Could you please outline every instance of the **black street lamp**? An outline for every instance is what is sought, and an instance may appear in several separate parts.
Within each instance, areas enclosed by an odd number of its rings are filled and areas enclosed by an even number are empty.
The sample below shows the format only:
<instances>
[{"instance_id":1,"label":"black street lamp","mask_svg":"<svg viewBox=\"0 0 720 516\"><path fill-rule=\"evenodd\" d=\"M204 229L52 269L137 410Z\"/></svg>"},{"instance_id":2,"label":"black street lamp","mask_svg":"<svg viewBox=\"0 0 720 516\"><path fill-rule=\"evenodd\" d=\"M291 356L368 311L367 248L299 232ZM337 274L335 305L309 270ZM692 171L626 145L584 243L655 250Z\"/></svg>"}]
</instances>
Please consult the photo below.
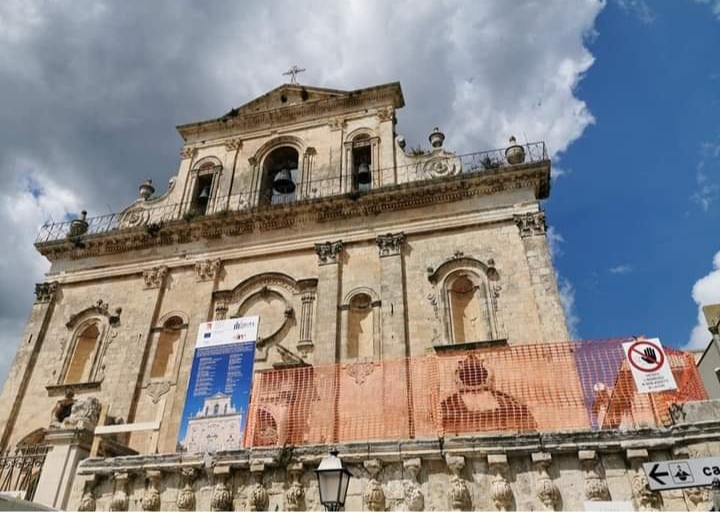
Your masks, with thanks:
<instances>
[{"instance_id":1,"label":"black street lamp","mask_svg":"<svg viewBox=\"0 0 720 516\"><path fill-rule=\"evenodd\" d=\"M338 456L337 450L332 449L329 455L322 459L321 463L316 470L318 481L320 500L325 509L332 512L339 511L344 507L345 502L350 479L352 475L343 465L341 460Z\"/></svg>"}]
</instances>

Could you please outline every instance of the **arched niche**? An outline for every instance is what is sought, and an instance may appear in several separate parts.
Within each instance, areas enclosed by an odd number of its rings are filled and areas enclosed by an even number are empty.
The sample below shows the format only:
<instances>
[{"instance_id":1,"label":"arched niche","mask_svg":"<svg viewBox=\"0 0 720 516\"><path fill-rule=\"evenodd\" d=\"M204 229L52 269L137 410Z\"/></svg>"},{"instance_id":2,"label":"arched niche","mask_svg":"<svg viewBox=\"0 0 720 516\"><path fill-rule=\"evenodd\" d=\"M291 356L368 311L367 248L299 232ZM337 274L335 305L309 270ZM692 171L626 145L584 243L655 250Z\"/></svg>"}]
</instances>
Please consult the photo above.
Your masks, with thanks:
<instances>
[{"instance_id":1,"label":"arched niche","mask_svg":"<svg viewBox=\"0 0 720 516\"><path fill-rule=\"evenodd\" d=\"M473 343L500 339L504 337L498 312L496 299L499 292L499 276L492 260L485 263L473 257L457 256L447 260L428 274L428 279L436 291L435 295L439 300L439 316L441 320L443 337L446 344Z\"/></svg>"},{"instance_id":2,"label":"arched niche","mask_svg":"<svg viewBox=\"0 0 720 516\"><path fill-rule=\"evenodd\" d=\"M380 300L376 292L368 287L362 287L351 290L346 295L340 308L341 314L341 332L340 347L338 355L341 361L360 359L378 359L382 357Z\"/></svg>"}]
</instances>

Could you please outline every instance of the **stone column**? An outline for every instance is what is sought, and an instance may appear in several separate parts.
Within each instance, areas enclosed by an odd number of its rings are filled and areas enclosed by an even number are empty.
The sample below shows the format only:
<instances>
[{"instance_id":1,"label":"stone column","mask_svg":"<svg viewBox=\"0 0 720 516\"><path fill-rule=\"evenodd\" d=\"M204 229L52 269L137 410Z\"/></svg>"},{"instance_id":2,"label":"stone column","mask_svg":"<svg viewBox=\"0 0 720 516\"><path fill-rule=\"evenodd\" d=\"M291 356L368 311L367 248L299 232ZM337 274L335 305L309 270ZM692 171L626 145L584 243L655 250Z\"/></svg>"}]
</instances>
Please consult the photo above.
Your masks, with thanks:
<instances>
[{"instance_id":1,"label":"stone column","mask_svg":"<svg viewBox=\"0 0 720 516\"><path fill-rule=\"evenodd\" d=\"M519 229L519 233L523 243L536 304L538 309L540 328L540 336L544 342L560 342L569 340L567 324L561 302L556 279L547 241L545 215L542 211L514 215L514 220Z\"/></svg>"},{"instance_id":2,"label":"stone column","mask_svg":"<svg viewBox=\"0 0 720 516\"><path fill-rule=\"evenodd\" d=\"M56 292L58 288L58 282L36 284L35 289L36 299L27 322L17 353L8 374L0 399L0 426L3 430L0 439L0 451L7 448L17 415L24 398L24 394L35 366L53 310Z\"/></svg>"},{"instance_id":3,"label":"stone column","mask_svg":"<svg viewBox=\"0 0 720 516\"><path fill-rule=\"evenodd\" d=\"M93 428L50 428L45 437L45 441L51 448L46 457L38 483L37 491L33 501L61 510L66 510L78 463L89 456L93 435Z\"/></svg>"},{"instance_id":4,"label":"stone column","mask_svg":"<svg viewBox=\"0 0 720 516\"><path fill-rule=\"evenodd\" d=\"M380 358L404 357L408 354L406 324L405 284L402 249L406 236L401 232L400 233L381 235L375 239L379 249L381 276L381 310L382 328L381 351Z\"/></svg>"},{"instance_id":5,"label":"stone column","mask_svg":"<svg viewBox=\"0 0 720 516\"><path fill-rule=\"evenodd\" d=\"M342 262L341 258L342 241L338 241L315 244L315 250L318 256L318 266L319 264L317 295L317 324L316 343L314 353L314 364L326 364L335 363L339 356L338 341L338 310L342 272Z\"/></svg>"}]
</instances>

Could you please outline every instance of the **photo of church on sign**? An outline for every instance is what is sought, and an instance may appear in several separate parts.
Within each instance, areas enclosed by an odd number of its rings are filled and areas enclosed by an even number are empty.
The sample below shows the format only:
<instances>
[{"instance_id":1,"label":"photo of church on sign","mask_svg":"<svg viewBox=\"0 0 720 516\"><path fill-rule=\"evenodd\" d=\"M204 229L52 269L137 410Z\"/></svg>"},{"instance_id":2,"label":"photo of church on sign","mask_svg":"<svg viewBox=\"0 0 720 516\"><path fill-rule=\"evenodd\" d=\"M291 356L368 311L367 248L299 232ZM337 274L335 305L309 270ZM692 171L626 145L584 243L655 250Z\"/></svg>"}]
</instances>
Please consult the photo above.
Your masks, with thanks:
<instances>
[{"instance_id":1,"label":"photo of church on sign","mask_svg":"<svg viewBox=\"0 0 720 516\"><path fill-rule=\"evenodd\" d=\"M197 412L195 416L188 420L187 427L186 439L182 446L183 450L192 453L208 451L217 451L240 448L242 443L242 433L241 433L243 414L233 406L231 396L223 393L218 393L205 399L203 409Z\"/></svg>"}]
</instances>

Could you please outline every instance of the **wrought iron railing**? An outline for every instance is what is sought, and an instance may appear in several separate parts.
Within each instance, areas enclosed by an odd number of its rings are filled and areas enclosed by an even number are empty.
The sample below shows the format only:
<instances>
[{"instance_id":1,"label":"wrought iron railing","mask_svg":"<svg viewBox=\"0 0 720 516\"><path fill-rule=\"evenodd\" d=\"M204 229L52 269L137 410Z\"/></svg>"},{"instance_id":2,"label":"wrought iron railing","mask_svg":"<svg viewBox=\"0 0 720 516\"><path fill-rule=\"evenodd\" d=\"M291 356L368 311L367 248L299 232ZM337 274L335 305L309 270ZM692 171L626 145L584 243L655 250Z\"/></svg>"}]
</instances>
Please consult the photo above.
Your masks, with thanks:
<instances>
[{"instance_id":1,"label":"wrought iron railing","mask_svg":"<svg viewBox=\"0 0 720 516\"><path fill-rule=\"evenodd\" d=\"M21 494L24 500L32 501L36 491L41 472L49 447L45 445L19 446L12 455L9 451L5 454L0 456L0 492L11 492Z\"/></svg>"},{"instance_id":2,"label":"wrought iron railing","mask_svg":"<svg viewBox=\"0 0 720 516\"><path fill-rule=\"evenodd\" d=\"M505 167L512 166L507 160L505 148L486 151L452 156L440 156L429 153L420 156L412 163L390 168L372 170L372 175L382 181L382 186L361 192L354 188L351 179L341 175L302 182L292 194L282 194L262 188L226 196L217 196L209 200L204 210L194 201L146 208L138 207L123 212L88 218L81 221L67 221L48 223L41 227L35 243L44 243L81 237L87 235L97 235L134 227L144 226L151 232L165 222L184 219L189 221L197 217L211 215L224 215L228 213L275 205L286 205L323 198L362 194L395 186L420 183L439 178L454 182L471 174L491 173ZM521 145L524 155L523 164L549 160L544 141Z\"/></svg>"}]
</instances>

